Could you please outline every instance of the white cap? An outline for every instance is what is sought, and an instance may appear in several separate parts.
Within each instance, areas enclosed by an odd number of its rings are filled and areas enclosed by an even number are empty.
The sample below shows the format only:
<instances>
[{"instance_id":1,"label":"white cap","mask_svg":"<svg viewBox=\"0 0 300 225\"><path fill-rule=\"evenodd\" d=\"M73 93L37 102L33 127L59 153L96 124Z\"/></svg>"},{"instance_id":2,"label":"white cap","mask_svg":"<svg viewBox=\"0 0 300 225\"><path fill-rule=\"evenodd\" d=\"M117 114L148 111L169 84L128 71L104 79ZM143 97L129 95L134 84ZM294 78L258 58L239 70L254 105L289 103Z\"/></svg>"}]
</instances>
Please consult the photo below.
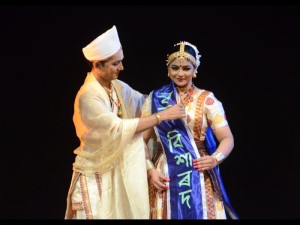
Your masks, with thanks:
<instances>
[{"instance_id":1,"label":"white cap","mask_svg":"<svg viewBox=\"0 0 300 225\"><path fill-rule=\"evenodd\" d=\"M82 49L84 55L87 60L92 61L100 61L105 59L111 56L117 52L122 46L121 45L116 27L115 28L115 24L113 27L102 34L85 47Z\"/></svg>"}]
</instances>

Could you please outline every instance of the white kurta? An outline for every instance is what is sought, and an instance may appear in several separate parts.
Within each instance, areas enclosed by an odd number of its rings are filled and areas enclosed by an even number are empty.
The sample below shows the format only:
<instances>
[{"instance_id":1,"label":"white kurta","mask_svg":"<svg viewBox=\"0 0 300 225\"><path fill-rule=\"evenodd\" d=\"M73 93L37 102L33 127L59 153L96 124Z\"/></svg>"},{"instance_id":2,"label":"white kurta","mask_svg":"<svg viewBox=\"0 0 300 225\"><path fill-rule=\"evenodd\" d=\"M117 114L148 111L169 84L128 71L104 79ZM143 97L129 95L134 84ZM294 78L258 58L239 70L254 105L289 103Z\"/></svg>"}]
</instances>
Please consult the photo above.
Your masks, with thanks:
<instances>
[{"instance_id":1,"label":"white kurta","mask_svg":"<svg viewBox=\"0 0 300 225\"><path fill-rule=\"evenodd\" d=\"M75 125L77 135L80 140L80 146L74 151L76 158L73 167L73 178L70 187L68 198L68 205L65 218L68 219L74 218L83 219L149 219L149 211L148 188L143 139L142 133L136 135L135 133L141 108L144 98L142 94L134 90L127 84L119 80L114 80L112 83L116 90L122 105L123 117L122 119L117 116L116 106L112 109L109 98L103 87L99 84L92 73L88 73L85 81L78 93L75 100L73 121Z\"/></svg>"}]
</instances>

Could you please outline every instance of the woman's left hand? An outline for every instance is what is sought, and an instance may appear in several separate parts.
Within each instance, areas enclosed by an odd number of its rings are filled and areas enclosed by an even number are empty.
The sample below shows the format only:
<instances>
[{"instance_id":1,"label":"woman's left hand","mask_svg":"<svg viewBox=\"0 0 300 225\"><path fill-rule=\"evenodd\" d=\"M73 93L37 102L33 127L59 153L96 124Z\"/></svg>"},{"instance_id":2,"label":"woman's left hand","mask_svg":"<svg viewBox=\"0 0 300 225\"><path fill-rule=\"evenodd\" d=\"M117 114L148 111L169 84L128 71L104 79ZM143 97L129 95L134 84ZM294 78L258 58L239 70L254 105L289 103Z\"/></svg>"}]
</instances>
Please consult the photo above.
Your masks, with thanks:
<instances>
[{"instance_id":1,"label":"woman's left hand","mask_svg":"<svg viewBox=\"0 0 300 225\"><path fill-rule=\"evenodd\" d=\"M196 159L193 160L193 167L200 171L208 170L209 169L213 169L217 164L217 162L215 158L211 156L207 155L208 156L204 156L200 158Z\"/></svg>"}]
</instances>

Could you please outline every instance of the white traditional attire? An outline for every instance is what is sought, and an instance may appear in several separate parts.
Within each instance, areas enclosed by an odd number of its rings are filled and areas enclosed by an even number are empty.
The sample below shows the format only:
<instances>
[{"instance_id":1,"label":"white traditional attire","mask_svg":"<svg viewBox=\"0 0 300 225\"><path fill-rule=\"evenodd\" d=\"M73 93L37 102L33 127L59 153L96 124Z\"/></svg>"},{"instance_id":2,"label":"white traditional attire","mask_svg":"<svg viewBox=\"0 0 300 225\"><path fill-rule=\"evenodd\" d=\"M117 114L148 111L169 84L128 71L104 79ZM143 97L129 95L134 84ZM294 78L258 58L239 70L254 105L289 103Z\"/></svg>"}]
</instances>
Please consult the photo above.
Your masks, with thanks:
<instances>
[{"instance_id":1,"label":"white traditional attire","mask_svg":"<svg viewBox=\"0 0 300 225\"><path fill-rule=\"evenodd\" d=\"M115 101L120 100L123 113L122 119L117 116L118 109L111 104L109 97L105 90L96 79L92 72L89 72L82 86L77 94L74 105L74 114L73 119L77 135L80 140L80 146L74 151L76 158L73 167L73 172L72 181L68 192L67 207L65 219L149 219L149 201L147 177L143 137L142 133L135 134L142 106L144 99L144 95L134 90L127 84L119 80L112 80L113 91L112 97ZM108 39L114 38L117 35L115 26L104 34L110 36ZM116 52L113 45L107 50L114 49L104 56L104 58ZM88 50L83 52L88 60L90 55ZM108 42L105 39L101 41L102 45ZM96 55L93 49L92 54L94 60ZM119 46L117 38L117 46Z\"/></svg>"}]
</instances>

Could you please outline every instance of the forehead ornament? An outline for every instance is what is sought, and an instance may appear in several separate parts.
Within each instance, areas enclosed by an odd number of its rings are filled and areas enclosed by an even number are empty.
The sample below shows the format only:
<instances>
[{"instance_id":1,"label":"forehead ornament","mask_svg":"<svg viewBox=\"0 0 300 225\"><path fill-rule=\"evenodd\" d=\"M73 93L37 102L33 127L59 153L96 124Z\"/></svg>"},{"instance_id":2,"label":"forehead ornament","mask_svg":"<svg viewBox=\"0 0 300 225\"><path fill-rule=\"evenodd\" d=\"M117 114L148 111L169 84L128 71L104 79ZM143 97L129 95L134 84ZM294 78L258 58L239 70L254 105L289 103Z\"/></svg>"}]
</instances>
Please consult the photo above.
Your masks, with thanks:
<instances>
[{"instance_id":1,"label":"forehead ornament","mask_svg":"<svg viewBox=\"0 0 300 225\"><path fill-rule=\"evenodd\" d=\"M191 61L194 66L196 66L196 59L190 54L184 51L185 47L185 42L180 42L179 44L180 46L179 51L175 52L168 56L167 61L167 65L169 65L173 60L178 59L181 61L185 59ZM179 45L177 44L173 46Z\"/></svg>"}]
</instances>

